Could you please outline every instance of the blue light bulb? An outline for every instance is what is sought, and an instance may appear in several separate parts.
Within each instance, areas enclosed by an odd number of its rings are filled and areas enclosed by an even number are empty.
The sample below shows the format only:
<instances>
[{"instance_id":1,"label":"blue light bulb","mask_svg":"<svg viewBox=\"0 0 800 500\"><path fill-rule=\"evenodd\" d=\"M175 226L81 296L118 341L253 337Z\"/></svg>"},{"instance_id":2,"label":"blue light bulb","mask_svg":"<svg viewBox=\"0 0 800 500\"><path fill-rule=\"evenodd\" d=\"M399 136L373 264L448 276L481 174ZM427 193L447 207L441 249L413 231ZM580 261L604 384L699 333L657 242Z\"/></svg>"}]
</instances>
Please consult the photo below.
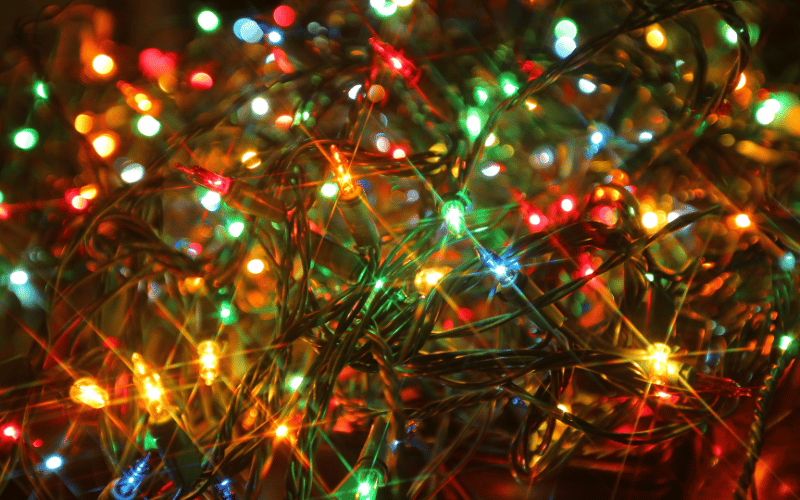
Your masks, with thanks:
<instances>
[{"instance_id":1,"label":"blue light bulb","mask_svg":"<svg viewBox=\"0 0 800 500\"><path fill-rule=\"evenodd\" d=\"M136 497L139 488L150 470L148 461L149 453L130 468L124 472L122 476L116 483L113 490L113 496L119 500L128 500Z\"/></svg>"}]
</instances>

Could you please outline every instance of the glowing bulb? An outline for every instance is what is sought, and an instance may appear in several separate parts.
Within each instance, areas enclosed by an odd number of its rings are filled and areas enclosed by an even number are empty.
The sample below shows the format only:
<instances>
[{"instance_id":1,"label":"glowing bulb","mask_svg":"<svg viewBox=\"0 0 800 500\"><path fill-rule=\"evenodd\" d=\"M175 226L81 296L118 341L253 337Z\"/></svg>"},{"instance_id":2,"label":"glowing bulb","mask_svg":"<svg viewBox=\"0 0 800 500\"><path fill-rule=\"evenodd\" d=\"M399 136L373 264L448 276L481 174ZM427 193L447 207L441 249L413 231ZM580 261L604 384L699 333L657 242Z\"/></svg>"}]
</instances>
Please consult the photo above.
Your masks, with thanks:
<instances>
[{"instance_id":1,"label":"glowing bulb","mask_svg":"<svg viewBox=\"0 0 800 500\"><path fill-rule=\"evenodd\" d=\"M598 131L596 131L590 136L590 140L593 144L598 145L602 143L604 138L602 133Z\"/></svg>"},{"instance_id":2,"label":"glowing bulb","mask_svg":"<svg viewBox=\"0 0 800 500\"><path fill-rule=\"evenodd\" d=\"M219 356L221 351L219 345L211 339L200 343L198 346L198 351L200 366L200 376L205 381L206 385L210 386L219 373Z\"/></svg>"},{"instance_id":3,"label":"glowing bulb","mask_svg":"<svg viewBox=\"0 0 800 500\"><path fill-rule=\"evenodd\" d=\"M644 131L639 134L638 138L639 142L648 142L652 140L653 136L652 132L646 131Z\"/></svg>"},{"instance_id":4,"label":"glowing bulb","mask_svg":"<svg viewBox=\"0 0 800 500\"><path fill-rule=\"evenodd\" d=\"M55 470L60 468L63 464L63 460L60 456L56 455L52 455L46 459L45 463L45 467L50 470Z\"/></svg>"},{"instance_id":5,"label":"glowing bulb","mask_svg":"<svg viewBox=\"0 0 800 500\"><path fill-rule=\"evenodd\" d=\"M356 500L376 500L378 491L384 482L384 476L380 471L370 468L361 471L358 475L358 485L357 489Z\"/></svg>"},{"instance_id":6,"label":"glowing bulb","mask_svg":"<svg viewBox=\"0 0 800 500\"><path fill-rule=\"evenodd\" d=\"M197 19L198 26L204 31L211 32L217 29L220 23L218 16L213 12L209 10L204 10L198 14Z\"/></svg>"},{"instance_id":7,"label":"glowing bulb","mask_svg":"<svg viewBox=\"0 0 800 500\"><path fill-rule=\"evenodd\" d=\"M283 36L280 32L276 30L273 30L268 33L267 38L270 43L274 44L278 44L283 40Z\"/></svg>"},{"instance_id":8,"label":"glowing bulb","mask_svg":"<svg viewBox=\"0 0 800 500\"><path fill-rule=\"evenodd\" d=\"M210 89L213 85L213 80L210 75L204 72L199 71L192 74L190 78L190 84L194 89L199 90L206 90Z\"/></svg>"},{"instance_id":9,"label":"glowing bulb","mask_svg":"<svg viewBox=\"0 0 800 500\"><path fill-rule=\"evenodd\" d=\"M243 232L245 228L245 223L237 221L229 224L227 229L230 236L235 238L240 236Z\"/></svg>"},{"instance_id":10,"label":"glowing bulb","mask_svg":"<svg viewBox=\"0 0 800 500\"><path fill-rule=\"evenodd\" d=\"M649 211L642 215L642 225L648 229L652 229L656 227L658 223L658 218L656 213Z\"/></svg>"},{"instance_id":11,"label":"glowing bulb","mask_svg":"<svg viewBox=\"0 0 800 500\"><path fill-rule=\"evenodd\" d=\"M288 429L285 425L281 425L276 428L275 435L280 438L285 437L288 433Z\"/></svg>"},{"instance_id":12,"label":"glowing bulb","mask_svg":"<svg viewBox=\"0 0 800 500\"><path fill-rule=\"evenodd\" d=\"M529 223L534 226L538 226L541 222L541 217L537 214L531 214L529 218Z\"/></svg>"},{"instance_id":13,"label":"glowing bulb","mask_svg":"<svg viewBox=\"0 0 800 500\"><path fill-rule=\"evenodd\" d=\"M9 275L9 279L13 284L18 285L23 285L28 282L29 278L28 274L23 270L16 270Z\"/></svg>"},{"instance_id":14,"label":"glowing bulb","mask_svg":"<svg viewBox=\"0 0 800 500\"><path fill-rule=\"evenodd\" d=\"M496 135L494 133L490 133L485 142L485 147L489 147L493 146L498 143Z\"/></svg>"},{"instance_id":15,"label":"glowing bulb","mask_svg":"<svg viewBox=\"0 0 800 500\"><path fill-rule=\"evenodd\" d=\"M331 155L333 171L339 188L344 196L347 198L353 198L358 195L359 191L357 185L353 183L352 179L346 167L344 159L339 150L336 146L331 146Z\"/></svg>"},{"instance_id":16,"label":"glowing bulb","mask_svg":"<svg viewBox=\"0 0 800 500\"><path fill-rule=\"evenodd\" d=\"M791 344L792 343L792 339L789 335L785 335L781 337L780 338L778 342L778 347L783 351L787 350Z\"/></svg>"},{"instance_id":17,"label":"glowing bulb","mask_svg":"<svg viewBox=\"0 0 800 500\"><path fill-rule=\"evenodd\" d=\"M486 102L488 98L488 94L485 90L481 88L477 88L475 91L475 95L477 103L480 105L484 104Z\"/></svg>"},{"instance_id":18,"label":"glowing bulb","mask_svg":"<svg viewBox=\"0 0 800 500\"><path fill-rule=\"evenodd\" d=\"M414 282L416 288L421 294L426 295L432 290L433 290L450 269L441 267L435 267L431 268L425 268L420 270L415 277Z\"/></svg>"},{"instance_id":19,"label":"glowing bulb","mask_svg":"<svg viewBox=\"0 0 800 500\"><path fill-rule=\"evenodd\" d=\"M252 274L258 274L262 272L265 268L264 262L259 259L251 259L247 264L247 270Z\"/></svg>"},{"instance_id":20,"label":"glowing bulb","mask_svg":"<svg viewBox=\"0 0 800 500\"><path fill-rule=\"evenodd\" d=\"M164 420L168 416L167 411L166 390L160 377L142 357L137 353L133 353L132 359L134 379L134 383L147 410L154 422L159 422Z\"/></svg>"},{"instance_id":21,"label":"glowing bulb","mask_svg":"<svg viewBox=\"0 0 800 500\"><path fill-rule=\"evenodd\" d=\"M645 38L648 45L652 48L656 50L663 50L667 45L667 41L665 36L663 32L659 27L653 27L647 31Z\"/></svg>"},{"instance_id":22,"label":"glowing bulb","mask_svg":"<svg viewBox=\"0 0 800 500\"><path fill-rule=\"evenodd\" d=\"M591 81L585 78L581 78L578 83L579 90L585 94L590 94L596 91L597 85Z\"/></svg>"},{"instance_id":23,"label":"glowing bulb","mask_svg":"<svg viewBox=\"0 0 800 500\"><path fill-rule=\"evenodd\" d=\"M389 0L370 0L370 4L372 8L376 11L376 13L383 17L387 17L393 15L397 10L397 5Z\"/></svg>"},{"instance_id":24,"label":"glowing bulb","mask_svg":"<svg viewBox=\"0 0 800 500\"><path fill-rule=\"evenodd\" d=\"M114 67L114 62L112 58L104 54L100 54L95 57L92 61L92 67L95 72L100 75L107 75L113 71Z\"/></svg>"},{"instance_id":25,"label":"glowing bulb","mask_svg":"<svg viewBox=\"0 0 800 500\"><path fill-rule=\"evenodd\" d=\"M145 136L150 137L155 136L160 130L161 126L160 122L151 116L145 115L140 117L137 123L137 128L140 133Z\"/></svg>"},{"instance_id":26,"label":"glowing bulb","mask_svg":"<svg viewBox=\"0 0 800 500\"><path fill-rule=\"evenodd\" d=\"M86 405L96 409L102 408L108 405L109 398L107 391L98 385L94 379L87 377L76 380L70 389L70 397L74 402Z\"/></svg>"},{"instance_id":27,"label":"glowing bulb","mask_svg":"<svg viewBox=\"0 0 800 500\"><path fill-rule=\"evenodd\" d=\"M200 200L201 205L207 210L211 212L218 210L221 202L221 195L214 191L208 190Z\"/></svg>"},{"instance_id":28,"label":"glowing bulb","mask_svg":"<svg viewBox=\"0 0 800 500\"><path fill-rule=\"evenodd\" d=\"M338 185L335 183L329 182L322 185L321 189L321 193L324 197L331 198L335 197L339 190Z\"/></svg>"},{"instance_id":29,"label":"glowing bulb","mask_svg":"<svg viewBox=\"0 0 800 500\"><path fill-rule=\"evenodd\" d=\"M575 207L574 201L570 198L568 197L564 197L566 198L563 198L560 204L561 209L565 212L569 212L572 211Z\"/></svg>"},{"instance_id":30,"label":"glowing bulb","mask_svg":"<svg viewBox=\"0 0 800 500\"><path fill-rule=\"evenodd\" d=\"M47 90L45 84L42 82L37 82L34 87L34 90L37 95L43 99L47 99Z\"/></svg>"},{"instance_id":31,"label":"glowing bulb","mask_svg":"<svg viewBox=\"0 0 800 500\"><path fill-rule=\"evenodd\" d=\"M675 373L675 368L674 363L667 362L672 350L666 344L660 343L651 344L647 349L648 371L651 377L653 377L655 383L659 384L663 384L668 376Z\"/></svg>"},{"instance_id":32,"label":"glowing bulb","mask_svg":"<svg viewBox=\"0 0 800 500\"><path fill-rule=\"evenodd\" d=\"M17 147L21 149L26 150L30 149L35 146L38 141L38 133L34 129L30 128L26 128L18 131L14 136L14 143Z\"/></svg>"},{"instance_id":33,"label":"glowing bulb","mask_svg":"<svg viewBox=\"0 0 800 500\"><path fill-rule=\"evenodd\" d=\"M482 126L481 118L475 113L471 113L467 118L465 123L467 128L469 132L472 136L476 136L480 133Z\"/></svg>"},{"instance_id":34,"label":"glowing bulb","mask_svg":"<svg viewBox=\"0 0 800 500\"><path fill-rule=\"evenodd\" d=\"M11 424L7 424L2 431L3 436L12 440L16 440L20 434L20 430L15 425Z\"/></svg>"},{"instance_id":35,"label":"glowing bulb","mask_svg":"<svg viewBox=\"0 0 800 500\"><path fill-rule=\"evenodd\" d=\"M289 386L292 391L297 391L300 387L303 381L303 377L299 375L297 375L292 378L289 383Z\"/></svg>"},{"instance_id":36,"label":"glowing bulb","mask_svg":"<svg viewBox=\"0 0 800 500\"><path fill-rule=\"evenodd\" d=\"M729 26L728 26L725 32L725 37L728 42L732 44L736 43L738 39L738 36L735 30Z\"/></svg>"},{"instance_id":37,"label":"glowing bulb","mask_svg":"<svg viewBox=\"0 0 800 500\"><path fill-rule=\"evenodd\" d=\"M465 208L462 202L458 200L450 200L442 205L441 213L442 213L448 228L453 234L458 235L466 228L465 217Z\"/></svg>"},{"instance_id":38,"label":"glowing bulb","mask_svg":"<svg viewBox=\"0 0 800 500\"><path fill-rule=\"evenodd\" d=\"M504 92L506 96L510 96L514 94L517 91L518 87L512 83L510 82L506 82L503 86L503 92Z\"/></svg>"},{"instance_id":39,"label":"glowing bulb","mask_svg":"<svg viewBox=\"0 0 800 500\"><path fill-rule=\"evenodd\" d=\"M352 100L356 100L359 93L363 85L359 84L355 85L349 89L348 93L348 97Z\"/></svg>"},{"instance_id":40,"label":"glowing bulb","mask_svg":"<svg viewBox=\"0 0 800 500\"><path fill-rule=\"evenodd\" d=\"M735 217L734 221L737 227L742 228L746 228L750 226L751 225L751 221L747 214L739 214Z\"/></svg>"},{"instance_id":41,"label":"glowing bulb","mask_svg":"<svg viewBox=\"0 0 800 500\"><path fill-rule=\"evenodd\" d=\"M482 174L487 177L493 177L500 173L502 166L496 163L491 163L482 168Z\"/></svg>"},{"instance_id":42,"label":"glowing bulb","mask_svg":"<svg viewBox=\"0 0 800 500\"><path fill-rule=\"evenodd\" d=\"M144 100L139 101L137 105L141 111L147 112L148 111L152 108L152 104L150 100L146 99L142 99Z\"/></svg>"},{"instance_id":43,"label":"glowing bulb","mask_svg":"<svg viewBox=\"0 0 800 500\"><path fill-rule=\"evenodd\" d=\"M109 134L102 134L95 138L92 142L93 147L99 156L104 158L110 156L116 148L116 142L113 137Z\"/></svg>"},{"instance_id":44,"label":"glowing bulb","mask_svg":"<svg viewBox=\"0 0 800 500\"><path fill-rule=\"evenodd\" d=\"M132 163L125 166L125 167L120 174L121 179L127 184L134 183L140 180L144 177L145 171L144 167L141 165L136 163Z\"/></svg>"},{"instance_id":45,"label":"glowing bulb","mask_svg":"<svg viewBox=\"0 0 800 500\"><path fill-rule=\"evenodd\" d=\"M94 119L90 115L86 114L79 114L75 119L74 124L75 130L82 134L86 134L90 132L93 126Z\"/></svg>"},{"instance_id":46,"label":"glowing bulb","mask_svg":"<svg viewBox=\"0 0 800 500\"><path fill-rule=\"evenodd\" d=\"M763 125L767 125L772 122L775 118L776 114L765 107L760 107L756 113L755 117L758 122Z\"/></svg>"},{"instance_id":47,"label":"glowing bulb","mask_svg":"<svg viewBox=\"0 0 800 500\"><path fill-rule=\"evenodd\" d=\"M509 285L513 283L517 277L517 272L519 269L519 264L513 260L506 259L491 252L479 246L478 250L481 260L498 282L501 287Z\"/></svg>"},{"instance_id":48,"label":"glowing bulb","mask_svg":"<svg viewBox=\"0 0 800 500\"><path fill-rule=\"evenodd\" d=\"M251 108L253 112L257 115L262 116L269 111L269 104L267 100L262 97L255 97L251 102Z\"/></svg>"},{"instance_id":49,"label":"glowing bulb","mask_svg":"<svg viewBox=\"0 0 800 500\"><path fill-rule=\"evenodd\" d=\"M557 39L554 46L554 50L557 56L563 59L570 55L576 48L577 46L573 38L566 37L562 37Z\"/></svg>"},{"instance_id":50,"label":"glowing bulb","mask_svg":"<svg viewBox=\"0 0 800 500\"><path fill-rule=\"evenodd\" d=\"M739 90L745 86L747 81L747 79L745 73L741 73L740 76L739 80L735 88L735 90Z\"/></svg>"},{"instance_id":51,"label":"glowing bulb","mask_svg":"<svg viewBox=\"0 0 800 500\"><path fill-rule=\"evenodd\" d=\"M571 19L567 18L563 18L554 26L554 35L558 38L566 37L572 39L577 36L578 29L576 24Z\"/></svg>"}]
</instances>

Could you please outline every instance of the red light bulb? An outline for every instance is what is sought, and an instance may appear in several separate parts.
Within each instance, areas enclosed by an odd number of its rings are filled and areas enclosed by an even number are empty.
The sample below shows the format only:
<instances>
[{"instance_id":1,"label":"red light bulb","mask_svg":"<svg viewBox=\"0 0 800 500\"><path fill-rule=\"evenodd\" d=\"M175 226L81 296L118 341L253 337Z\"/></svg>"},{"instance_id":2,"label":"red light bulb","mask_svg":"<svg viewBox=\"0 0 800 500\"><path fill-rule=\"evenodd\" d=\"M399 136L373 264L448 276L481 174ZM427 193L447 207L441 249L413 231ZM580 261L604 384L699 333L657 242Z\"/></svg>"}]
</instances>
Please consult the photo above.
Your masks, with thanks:
<instances>
[{"instance_id":1,"label":"red light bulb","mask_svg":"<svg viewBox=\"0 0 800 500\"><path fill-rule=\"evenodd\" d=\"M213 84L213 81L210 75L201 71L199 71L192 74L190 78L190 84L194 89L199 90L207 90L211 88Z\"/></svg>"},{"instance_id":2,"label":"red light bulb","mask_svg":"<svg viewBox=\"0 0 800 500\"><path fill-rule=\"evenodd\" d=\"M219 175L201 167L195 165L185 166L176 163L175 167L182 171L191 181L200 186L205 187L221 195L225 195L230 189L231 183L231 179L227 177Z\"/></svg>"}]
</instances>

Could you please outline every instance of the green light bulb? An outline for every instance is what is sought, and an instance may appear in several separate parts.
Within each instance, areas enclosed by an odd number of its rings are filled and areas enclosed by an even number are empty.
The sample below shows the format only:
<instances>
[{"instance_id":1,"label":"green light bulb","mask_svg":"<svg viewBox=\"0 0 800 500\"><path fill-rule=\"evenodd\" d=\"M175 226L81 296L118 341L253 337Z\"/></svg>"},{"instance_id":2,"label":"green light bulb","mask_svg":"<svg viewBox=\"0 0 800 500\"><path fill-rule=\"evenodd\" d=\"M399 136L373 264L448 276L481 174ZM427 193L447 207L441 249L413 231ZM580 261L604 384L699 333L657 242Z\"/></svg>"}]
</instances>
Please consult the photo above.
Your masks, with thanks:
<instances>
[{"instance_id":1,"label":"green light bulb","mask_svg":"<svg viewBox=\"0 0 800 500\"><path fill-rule=\"evenodd\" d=\"M557 38L562 38L564 37L568 38L573 39L577 36L578 29L576 24L571 19L567 18L563 18L554 26L554 33Z\"/></svg>"},{"instance_id":2,"label":"green light bulb","mask_svg":"<svg viewBox=\"0 0 800 500\"><path fill-rule=\"evenodd\" d=\"M48 97L47 92L46 85L42 82L37 82L34 86L34 90L37 95L43 99L45 99Z\"/></svg>"},{"instance_id":3,"label":"green light bulb","mask_svg":"<svg viewBox=\"0 0 800 500\"><path fill-rule=\"evenodd\" d=\"M376 500L379 487L383 484L384 480L383 475L380 471L370 468L361 472L358 476L358 485L355 500Z\"/></svg>"},{"instance_id":4,"label":"green light bulb","mask_svg":"<svg viewBox=\"0 0 800 500\"><path fill-rule=\"evenodd\" d=\"M215 13L209 10L204 10L198 14L197 18L197 22L199 26L202 30L207 32L211 32L217 29L220 23L219 18Z\"/></svg>"},{"instance_id":5,"label":"green light bulb","mask_svg":"<svg viewBox=\"0 0 800 500\"><path fill-rule=\"evenodd\" d=\"M450 232L458 236L466 227L465 218L465 207L459 200L450 200L442 205L441 213Z\"/></svg>"},{"instance_id":6,"label":"green light bulb","mask_svg":"<svg viewBox=\"0 0 800 500\"><path fill-rule=\"evenodd\" d=\"M241 235L245 228L245 223L237 221L229 224L227 229L230 236L235 238Z\"/></svg>"},{"instance_id":7,"label":"green light bulb","mask_svg":"<svg viewBox=\"0 0 800 500\"><path fill-rule=\"evenodd\" d=\"M38 141L38 133L34 129L30 128L26 128L20 130L16 132L13 139L16 146L21 149L26 150L30 149L35 146Z\"/></svg>"}]
</instances>

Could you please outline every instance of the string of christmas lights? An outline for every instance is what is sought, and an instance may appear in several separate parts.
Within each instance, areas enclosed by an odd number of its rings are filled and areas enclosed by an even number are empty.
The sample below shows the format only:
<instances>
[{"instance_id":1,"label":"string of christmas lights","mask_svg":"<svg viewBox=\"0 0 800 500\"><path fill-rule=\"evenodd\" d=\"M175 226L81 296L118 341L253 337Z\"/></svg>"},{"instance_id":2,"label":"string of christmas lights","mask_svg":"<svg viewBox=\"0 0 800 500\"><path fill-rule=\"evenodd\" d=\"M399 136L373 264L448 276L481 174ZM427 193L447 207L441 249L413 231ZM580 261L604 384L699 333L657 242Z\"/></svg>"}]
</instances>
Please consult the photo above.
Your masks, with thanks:
<instances>
[{"instance_id":1,"label":"string of christmas lights","mask_svg":"<svg viewBox=\"0 0 800 500\"><path fill-rule=\"evenodd\" d=\"M207 7L195 13L195 38L179 52L115 43L112 17L101 8L70 4L18 22L7 60L8 105L2 113L10 150L0 176L0 305L6 357L0 366L0 490L37 498L257 499L516 498L574 467L614 471L614 493L635 474L625 464L664 471L682 445L696 439L712 450L711 429L753 404L749 441L728 430L743 463L720 497L742 499L755 490L771 399L797 354L799 244L796 137L800 132L800 101L792 90L769 87L758 64L761 10L756 3L705 0L614 2L372 0L368 2L290 3L252 17L227 17ZM510 483L471 481L466 471L498 469ZM651 496L673 499L678 481L653 480ZM699 486L677 485L685 498L698 498Z\"/></svg>"}]
</instances>

